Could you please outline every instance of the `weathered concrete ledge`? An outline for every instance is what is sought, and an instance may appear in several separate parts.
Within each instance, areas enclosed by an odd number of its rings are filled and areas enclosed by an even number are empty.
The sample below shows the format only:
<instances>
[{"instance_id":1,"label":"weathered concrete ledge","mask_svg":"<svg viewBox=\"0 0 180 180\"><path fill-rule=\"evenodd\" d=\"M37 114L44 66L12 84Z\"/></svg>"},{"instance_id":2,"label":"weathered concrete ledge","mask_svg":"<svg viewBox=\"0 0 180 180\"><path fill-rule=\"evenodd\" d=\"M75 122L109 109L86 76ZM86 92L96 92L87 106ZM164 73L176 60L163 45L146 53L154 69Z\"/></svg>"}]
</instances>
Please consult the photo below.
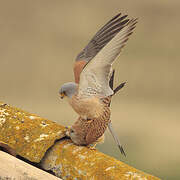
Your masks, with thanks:
<instances>
[{"instance_id":1,"label":"weathered concrete ledge","mask_svg":"<svg viewBox=\"0 0 180 180\"><path fill-rule=\"evenodd\" d=\"M145 173L134 168L124 163L106 155L96 150L92 150L86 147L78 146L74 145L71 140L65 138L65 133L66 129L62 126L49 120L40 117L34 114L31 114L21 110L0 102L0 145L4 148L10 153L14 155L16 154L30 161L35 162L43 169L52 171L58 177L68 180L86 180L90 179L95 180L158 180L159 178L153 176ZM0 175L3 170L0 163Z\"/></svg>"}]
</instances>

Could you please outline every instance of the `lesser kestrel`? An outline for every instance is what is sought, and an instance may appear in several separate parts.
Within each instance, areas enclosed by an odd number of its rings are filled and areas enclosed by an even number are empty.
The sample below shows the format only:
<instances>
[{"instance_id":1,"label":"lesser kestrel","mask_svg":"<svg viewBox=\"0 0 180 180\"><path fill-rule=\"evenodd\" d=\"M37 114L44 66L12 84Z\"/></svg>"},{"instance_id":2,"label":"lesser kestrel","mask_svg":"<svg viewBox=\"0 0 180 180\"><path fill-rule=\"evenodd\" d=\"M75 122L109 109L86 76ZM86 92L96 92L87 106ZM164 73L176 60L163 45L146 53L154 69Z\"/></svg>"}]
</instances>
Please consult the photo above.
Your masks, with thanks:
<instances>
[{"instance_id":1,"label":"lesser kestrel","mask_svg":"<svg viewBox=\"0 0 180 180\"><path fill-rule=\"evenodd\" d=\"M123 16L119 14L114 17L99 30L85 48L79 53L77 57L74 65L74 69L75 83L71 82L63 84L59 92L62 98L66 96L68 99L69 103L76 112L80 115L79 119L72 127L70 135L71 139L77 144L82 145L87 145L96 142L104 133L107 127L110 122L110 112L109 105L111 97L114 93L114 92L109 85L110 78L112 74L112 65L114 61L119 54L121 50L125 45L135 26L137 19L127 19L127 15ZM84 121L87 127L81 127L80 131L86 133L85 137L81 140L74 139L75 133L73 129L74 125L82 122L80 121Z\"/></svg>"},{"instance_id":2,"label":"lesser kestrel","mask_svg":"<svg viewBox=\"0 0 180 180\"><path fill-rule=\"evenodd\" d=\"M98 143L102 143L104 140L104 136L103 134L107 127L108 125L109 130L113 137L121 153L125 156L126 156L125 152L116 134L113 129L112 124L109 117L111 115L110 114L106 112L103 114L105 115L100 118L96 118L87 120L80 117L77 120L72 126L69 130L68 128L66 135L70 137L75 144L80 145L88 145L92 150L96 145ZM111 99L112 96L108 96L110 97L104 98L102 99L104 104L106 104L107 107L110 107ZM123 87L124 87L125 83L121 83L117 88L115 88L113 96ZM114 72L114 70L110 80L110 87L113 89Z\"/></svg>"}]
</instances>

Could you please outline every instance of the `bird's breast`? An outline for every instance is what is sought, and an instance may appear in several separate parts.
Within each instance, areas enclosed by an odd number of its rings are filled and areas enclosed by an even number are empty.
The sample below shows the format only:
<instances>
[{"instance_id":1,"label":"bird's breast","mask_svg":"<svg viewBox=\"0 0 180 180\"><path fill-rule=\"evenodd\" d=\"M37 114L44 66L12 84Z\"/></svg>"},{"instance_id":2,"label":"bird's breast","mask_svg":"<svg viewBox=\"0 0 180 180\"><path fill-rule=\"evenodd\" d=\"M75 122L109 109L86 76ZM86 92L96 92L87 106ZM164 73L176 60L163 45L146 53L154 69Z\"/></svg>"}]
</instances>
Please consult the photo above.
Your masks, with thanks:
<instances>
[{"instance_id":1,"label":"bird's breast","mask_svg":"<svg viewBox=\"0 0 180 180\"><path fill-rule=\"evenodd\" d=\"M86 98L79 97L76 95L74 95L69 102L70 104L77 113L82 117L84 118L82 119L91 119L96 118L102 115L103 113L103 104L98 97L84 97Z\"/></svg>"}]
</instances>

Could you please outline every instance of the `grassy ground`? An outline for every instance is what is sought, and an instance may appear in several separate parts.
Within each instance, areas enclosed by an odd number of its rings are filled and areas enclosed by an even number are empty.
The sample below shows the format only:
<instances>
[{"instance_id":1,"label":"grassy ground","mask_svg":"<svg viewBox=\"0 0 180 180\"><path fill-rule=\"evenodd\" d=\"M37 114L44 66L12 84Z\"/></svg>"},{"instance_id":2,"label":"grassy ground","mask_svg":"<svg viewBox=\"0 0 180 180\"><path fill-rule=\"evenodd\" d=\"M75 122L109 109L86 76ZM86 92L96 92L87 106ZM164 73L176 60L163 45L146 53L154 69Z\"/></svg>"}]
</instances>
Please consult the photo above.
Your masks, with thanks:
<instances>
[{"instance_id":1,"label":"grassy ground","mask_svg":"<svg viewBox=\"0 0 180 180\"><path fill-rule=\"evenodd\" d=\"M178 151L180 147L179 119L180 115L179 108L180 104L179 65L180 67L179 54L180 28L179 19L180 15L179 10L180 0L175 0L171 1L165 0L140 1L136 0L118 1L114 0L106 2L102 0L96 1L95 0L84 2L83 0L71 1L61 1L57 0L51 1L44 0L32 1L28 1L18 0L14 1L6 0L0 0L0 56L1 78L0 99L34 113L36 113L65 125L70 125L77 116L72 110L66 102L58 100L58 90L61 84L67 81L72 81L73 77L72 68L73 61L78 52L82 49L97 30L107 21L113 16L119 12L128 13L130 17L139 17L139 22L136 29L115 65L116 67L116 84L123 81L128 82L125 88L114 99L112 105L112 119L115 129L124 145L128 155L126 159L122 157L108 132L106 136L105 144L97 146L100 150L126 162L131 165L162 178L173 180L180 179L179 167L180 163L180 156Z\"/></svg>"}]
</instances>

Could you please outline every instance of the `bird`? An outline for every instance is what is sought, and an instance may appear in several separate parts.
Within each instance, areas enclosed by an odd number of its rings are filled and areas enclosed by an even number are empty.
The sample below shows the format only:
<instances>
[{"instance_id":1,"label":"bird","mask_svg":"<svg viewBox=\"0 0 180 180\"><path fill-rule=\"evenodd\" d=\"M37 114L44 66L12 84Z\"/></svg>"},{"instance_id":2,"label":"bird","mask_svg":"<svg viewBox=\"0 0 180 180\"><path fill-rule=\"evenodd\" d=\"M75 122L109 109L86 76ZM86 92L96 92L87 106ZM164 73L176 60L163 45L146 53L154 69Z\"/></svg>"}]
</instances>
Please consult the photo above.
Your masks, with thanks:
<instances>
[{"instance_id":1,"label":"bird","mask_svg":"<svg viewBox=\"0 0 180 180\"><path fill-rule=\"evenodd\" d=\"M103 127L105 130L108 125L108 128L118 146L121 153L125 156L126 156L126 154L120 142L113 129L111 121L107 118L107 114L105 114L105 119L104 117L103 122L102 119L92 119L88 121L80 117L76 120L76 122L71 126L73 127L67 127L67 130L66 135L69 137L71 137L71 139L75 144L80 145L89 145L87 146L91 149L95 149L96 144L99 143L103 143L104 141L104 135L103 135L97 139L96 139L98 131L100 133L104 132L102 130ZM123 88L126 83L127 82L123 82L113 90L114 92L113 96L121 89ZM106 103L109 108L110 106L112 96L110 96L104 99L104 103ZM109 84L112 89L113 89L114 73L115 72L114 69L109 83ZM89 133L89 132L93 130L95 132Z\"/></svg>"},{"instance_id":2,"label":"bird","mask_svg":"<svg viewBox=\"0 0 180 180\"><path fill-rule=\"evenodd\" d=\"M109 84L113 72L112 65L116 58L120 53L122 49L125 45L129 37L132 33L135 27L137 22L137 18L127 19L127 15L121 16L121 13L119 13L104 25L95 35L90 41L84 49L77 55L75 63L73 68L74 72L75 82L71 82L65 83L60 87L59 93L61 98L67 97L69 103L75 111L79 116L78 120L74 124L71 129L70 136L73 142L80 145L87 145L92 144L99 140L103 135L107 127L112 130L111 123L109 126L110 120L110 110L109 106L111 97L114 93ZM73 135L74 132L73 127L76 125L81 123L81 121L85 122L84 125L88 127L81 127L81 132L86 132L85 142L79 139L79 142L75 142Z\"/></svg>"}]
</instances>

